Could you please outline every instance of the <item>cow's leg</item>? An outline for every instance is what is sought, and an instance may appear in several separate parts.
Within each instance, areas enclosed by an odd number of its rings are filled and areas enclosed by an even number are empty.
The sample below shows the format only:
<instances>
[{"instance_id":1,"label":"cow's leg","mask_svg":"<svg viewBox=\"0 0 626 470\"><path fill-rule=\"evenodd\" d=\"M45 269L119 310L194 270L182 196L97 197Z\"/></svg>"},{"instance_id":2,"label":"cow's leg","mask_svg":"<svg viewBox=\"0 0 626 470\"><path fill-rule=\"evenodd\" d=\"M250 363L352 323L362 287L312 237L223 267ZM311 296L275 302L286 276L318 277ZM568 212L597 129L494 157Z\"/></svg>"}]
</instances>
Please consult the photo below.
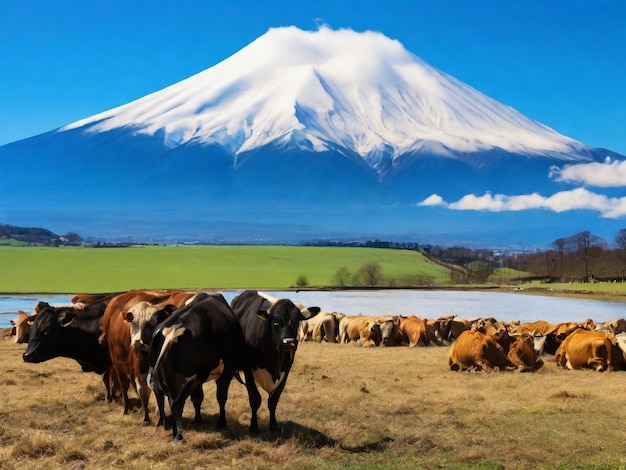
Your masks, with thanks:
<instances>
[{"instance_id":1,"label":"cow's leg","mask_svg":"<svg viewBox=\"0 0 626 470\"><path fill-rule=\"evenodd\" d=\"M194 424L198 425L202 424L201 407L204 398L204 394L202 386L202 381L194 384L191 388L190 393L191 400L193 404L195 412L194 420Z\"/></svg>"},{"instance_id":2,"label":"cow's leg","mask_svg":"<svg viewBox=\"0 0 626 470\"><path fill-rule=\"evenodd\" d=\"M187 396L180 397L180 395L178 400L170 400L170 408L172 413L173 419L173 427L172 425L173 438L175 441L179 441L183 439L182 428L183 430L182 419L184 404Z\"/></svg>"},{"instance_id":3,"label":"cow's leg","mask_svg":"<svg viewBox=\"0 0 626 470\"><path fill-rule=\"evenodd\" d=\"M278 426L276 416L276 410L279 399L285 386L288 374L286 373L283 379L277 387L270 394L268 398L268 405L270 416L269 425L271 431L275 431Z\"/></svg>"},{"instance_id":4,"label":"cow's leg","mask_svg":"<svg viewBox=\"0 0 626 470\"><path fill-rule=\"evenodd\" d=\"M159 389L155 387L154 392L157 404L159 414L159 418L157 424L157 428L162 425L167 431L169 429L169 425L166 418L165 411L164 399L165 399L164 395Z\"/></svg>"},{"instance_id":5,"label":"cow's leg","mask_svg":"<svg viewBox=\"0 0 626 470\"><path fill-rule=\"evenodd\" d=\"M244 371L245 380L245 384L247 389L249 398L249 402L251 409L251 421L249 429L250 432L255 434L259 432L258 423L257 413L262 401L262 398L255 383L251 368Z\"/></svg>"},{"instance_id":6,"label":"cow's leg","mask_svg":"<svg viewBox=\"0 0 626 470\"><path fill-rule=\"evenodd\" d=\"M221 428L226 428L226 415L225 406L227 401L229 388L234 372L231 370L227 370L225 369L220 376L216 381L216 397L218 402L219 408L219 416L217 426Z\"/></svg>"},{"instance_id":7,"label":"cow's leg","mask_svg":"<svg viewBox=\"0 0 626 470\"><path fill-rule=\"evenodd\" d=\"M151 390L148 386L146 382L146 376L142 374L138 377L135 380L138 395L139 395L141 402L143 414L143 423L147 425L150 423L149 412L148 406Z\"/></svg>"}]
</instances>

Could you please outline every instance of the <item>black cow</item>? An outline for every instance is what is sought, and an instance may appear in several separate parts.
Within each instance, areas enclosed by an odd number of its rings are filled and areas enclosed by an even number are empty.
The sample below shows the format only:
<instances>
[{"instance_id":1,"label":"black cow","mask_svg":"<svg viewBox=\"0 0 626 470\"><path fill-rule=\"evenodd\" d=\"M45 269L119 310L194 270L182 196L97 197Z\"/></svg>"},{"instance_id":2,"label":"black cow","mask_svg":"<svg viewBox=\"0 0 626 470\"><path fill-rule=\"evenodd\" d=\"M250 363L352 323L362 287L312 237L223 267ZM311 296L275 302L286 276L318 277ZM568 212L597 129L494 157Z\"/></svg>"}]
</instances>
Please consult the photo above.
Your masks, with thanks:
<instances>
[{"instance_id":1,"label":"black cow","mask_svg":"<svg viewBox=\"0 0 626 470\"><path fill-rule=\"evenodd\" d=\"M300 309L293 304L291 300L285 299L276 300L260 294L256 291L247 290L233 299L231 305L241 324L243 331L254 377L257 383L269 394L268 401L268 406L270 414L270 429L277 429L276 409L280 396L285 386L287 378L293 362L298 343L297 336L300 321L311 318L320 312L318 306L304 309L309 315L305 316ZM253 395L251 395L252 419L251 428L258 428L257 421L257 411L261 403L261 395L253 382ZM246 379L248 386L250 381Z\"/></svg>"},{"instance_id":2,"label":"black cow","mask_svg":"<svg viewBox=\"0 0 626 470\"><path fill-rule=\"evenodd\" d=\"M109 378L111 362L107 350L99 341L101 333L102 316L106 306L113 296L106 296L86 305L79 307L53 307L44 302L38 302L37 307L38 313L35 317L29 333L29 341L23 356L23 361L31 363L40 363L58 357L66 357L76 360L81 366L83 372L94 372L102 375L107 394L107 400L112 402L113 392Z\"/></svg>"},{"instance_id":3,"label":"black cow","mask_svg":"<svg viewBox=\"0 0 626 470\"><path fill-rule=\"evenodd\" d=\"M217 390L216 394L220 410L217 426L225 428L226 422L225 406L227 399L229 386L236 370L243 370L247 383L253 383L253 376L247 360L242 330L237 318L224 298L219 294L199 294L191 303L176 310L165 320L157 326L152 338L149 354L150 365L149 382L156 396L160 415L158 426L165 423L164 397L167 396L173 418L172 428L174 440L182 440L182 415L186 398L190 396L195 409L195 423L201 423L200 407L204 397L202 384L208 380L216 380ZM251 422L251 432L257 431L255 423ZM249 397L252 387L248 386Z\"/></svg>"}]
</instances>

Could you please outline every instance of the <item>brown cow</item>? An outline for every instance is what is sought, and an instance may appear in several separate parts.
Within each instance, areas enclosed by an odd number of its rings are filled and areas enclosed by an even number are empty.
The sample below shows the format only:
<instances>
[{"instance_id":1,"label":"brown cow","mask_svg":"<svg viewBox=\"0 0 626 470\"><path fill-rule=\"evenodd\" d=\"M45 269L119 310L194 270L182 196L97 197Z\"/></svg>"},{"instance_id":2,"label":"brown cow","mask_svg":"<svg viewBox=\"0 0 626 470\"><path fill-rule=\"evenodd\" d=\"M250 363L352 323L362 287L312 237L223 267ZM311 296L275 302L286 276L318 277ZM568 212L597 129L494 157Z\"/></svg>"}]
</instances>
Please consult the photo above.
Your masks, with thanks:
<instances>
[{"instance_id":1,"label":"brown cow","mask_svg":"<svg viewBox=\"0 0 626 470\"><path fill-rule=\"evenodd\" d=\"M111 361L111 367L110 376L116 389L121 390L124 406L124 415L130 411L130 403L128 395L128 389L131 384L137 393L142 403L144 424L149 422L148 405L148 400L150 393L146 378L147 370L147 355L139 348L131 347L130 324L124 320L124 316L130 309L141 302L145 301L163 309L168 303L179 307L196 294L174 290L163 291L143 290L133 290L116 296L108 304L102 320L102 334L99 341L107 348Z\"/></svg>"},{"instance_id":2,"label":"brown cow","mask_svg":"<svg viewBox=\"0 0 626 470\"><path fill-rule=\"evenodd\" d=\"M558 366L572 370L574 369L589 368L599 371L604 371L613 367L613 344L610 338L604 332L590 331L583 328L579 328L574 331L565 338L555 353L555 360Z\"/></svg>"},{"instance_id":3,"label":"brown cow","mask_svg":"<svg viewBox=\"0 0 626 470\"><path fill-rule=\"evenodd\" d=\"M414 315L407 317L401 317L400 320L399 330L403 340L409 344L409 347L414 347L419 345L424 346L428 346L430 343L430 339L427 333L427 323L426 319L420 319Z\"/></svg>"},{"instance_id":4,"label":"brown cow","mask_svg":"<svg viewBox=\"0 0 626 470\"><path fill-rule=\"evenodd\" d=\"M535 371L541 368L544 364L543 359L537 358L534 346L535 341L533 336L529 333L525 333L513 337L513 341L508 352L507 357L521 372Z\"/></svg>"},{"instance_id":5,"label":"brown cow","mask_svg":"<svg viewBox=\"0 0 626 470\"><path fill-rule=\"evenodd\" d=\"M19 310L17 318L9 320L12 325L13 325L11 335L15 335L15 343L28 343L29 339L29 333L30 327L34 321L36 314L30 315L29 316L26 312Z\"/></svg>"},{"instance_id":6,"label":"brown cow","mask_svg":"<svg viewBox=\"0 0 626 470\"><path fill-rule=\"evenodd\" d=\"M380 325L374 317L356 316L349 317L347 316L340 321L341 338L340 342L345 343L353 341L358 341L363 346L378 346L382 340Z\"/></svg>"},{"instance_id":7,"label":"brown cow","mask_svg":"<svg viewBox=\"0 0 626 470\"><path fill-rule=\"evenodd\" d=\"M427 323L426 325L428 334L431 342L439 346L444 346L444 341L449 337L449 333L452 320L455 318L455 314L450 316L440 317L436 319L427 319Z\"/></svg>"},{"instance_id":8,"label":"brown cow","mask_svg":"<svg viewBox=\"0 0 626 470\"><path fill-rule=\"evenodd\" d=\"M457 339L450 348L449 359L449 365L452 371L471 370L512 370L516 368L506 356L501 347L494 338L479 331L471 330L465 330Z\"/></svg>"}]
</instances>

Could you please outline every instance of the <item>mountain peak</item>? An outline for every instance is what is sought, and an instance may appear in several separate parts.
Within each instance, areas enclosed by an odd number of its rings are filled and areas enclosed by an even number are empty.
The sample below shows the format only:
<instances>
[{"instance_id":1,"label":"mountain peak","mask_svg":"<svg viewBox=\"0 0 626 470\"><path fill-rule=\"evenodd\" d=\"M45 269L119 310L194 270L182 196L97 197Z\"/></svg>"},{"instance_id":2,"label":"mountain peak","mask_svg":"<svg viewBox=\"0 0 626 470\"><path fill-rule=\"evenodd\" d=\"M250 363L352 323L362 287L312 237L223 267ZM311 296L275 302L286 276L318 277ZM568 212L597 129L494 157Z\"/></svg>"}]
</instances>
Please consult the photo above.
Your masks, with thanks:
<instances>
[{"instance_id":1,"label":"mountain peak","mask_svg":"<svg viewBox=\"0 0 626 470\"><path fill-rule=\"evenodd\" d=\"M562 159L582 145L498 102L431 66L403 47L401 43L376 32L358 32L348 29L332 30L324 26L316 31L303 31L293 26L272 29L224 61L187 79L127 104L66 126L61 131L87 126L90 133L130 126L138 134L163 135L163 142L169 149L188 143L222 146L233 155L274 143L315 151L340 148L362 156L369 162L378 162L381 151L390 156L428 149L432 153L446 156L450 151L472 153L495 148L530 155L548 155Z\"/></svg>"}]
</instances>

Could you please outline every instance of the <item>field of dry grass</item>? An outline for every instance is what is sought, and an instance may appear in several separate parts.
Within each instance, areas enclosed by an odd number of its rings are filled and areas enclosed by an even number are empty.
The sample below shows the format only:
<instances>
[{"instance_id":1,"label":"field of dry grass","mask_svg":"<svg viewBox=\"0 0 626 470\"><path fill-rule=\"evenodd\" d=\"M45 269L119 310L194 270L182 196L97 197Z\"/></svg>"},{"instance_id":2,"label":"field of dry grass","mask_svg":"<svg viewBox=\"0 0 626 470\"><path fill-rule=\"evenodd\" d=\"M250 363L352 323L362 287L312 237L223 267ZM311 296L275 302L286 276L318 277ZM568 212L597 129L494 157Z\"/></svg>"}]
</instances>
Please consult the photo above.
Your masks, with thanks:
<instances>
[{"instance_id":1,"label":"field of dry grass","mask_svg":"<svg viewBox=\"0 0 626 470\"><path fill-rule=\"evenodd\" d=\"M301 343L286 388L278 407L279 433L269 433L266 402L260 410L261 435L251 436L247 431L250 415L244 387L233 381L227 407L229 423L225 431L216 430L217 408L214 383L205 384L204 424L196 429L191 422L192 406L188 403L185 410L186 422L185 441L173 444L170 432L142 425L139 411L123 416L121 403L107 404L99 375L83 373L74 361L60 358L41 364L26 364L20 358L25 346L0 338L0 469L89 468L310 468L500 468L513 469L626 468L626 428L622 427L626 411L626 372L565 371L557 368L549 355L544 368L535 373L462 373L449 371L447 364L448 348L363 348L353 345Z\"/></svg>"}]
</instances>

